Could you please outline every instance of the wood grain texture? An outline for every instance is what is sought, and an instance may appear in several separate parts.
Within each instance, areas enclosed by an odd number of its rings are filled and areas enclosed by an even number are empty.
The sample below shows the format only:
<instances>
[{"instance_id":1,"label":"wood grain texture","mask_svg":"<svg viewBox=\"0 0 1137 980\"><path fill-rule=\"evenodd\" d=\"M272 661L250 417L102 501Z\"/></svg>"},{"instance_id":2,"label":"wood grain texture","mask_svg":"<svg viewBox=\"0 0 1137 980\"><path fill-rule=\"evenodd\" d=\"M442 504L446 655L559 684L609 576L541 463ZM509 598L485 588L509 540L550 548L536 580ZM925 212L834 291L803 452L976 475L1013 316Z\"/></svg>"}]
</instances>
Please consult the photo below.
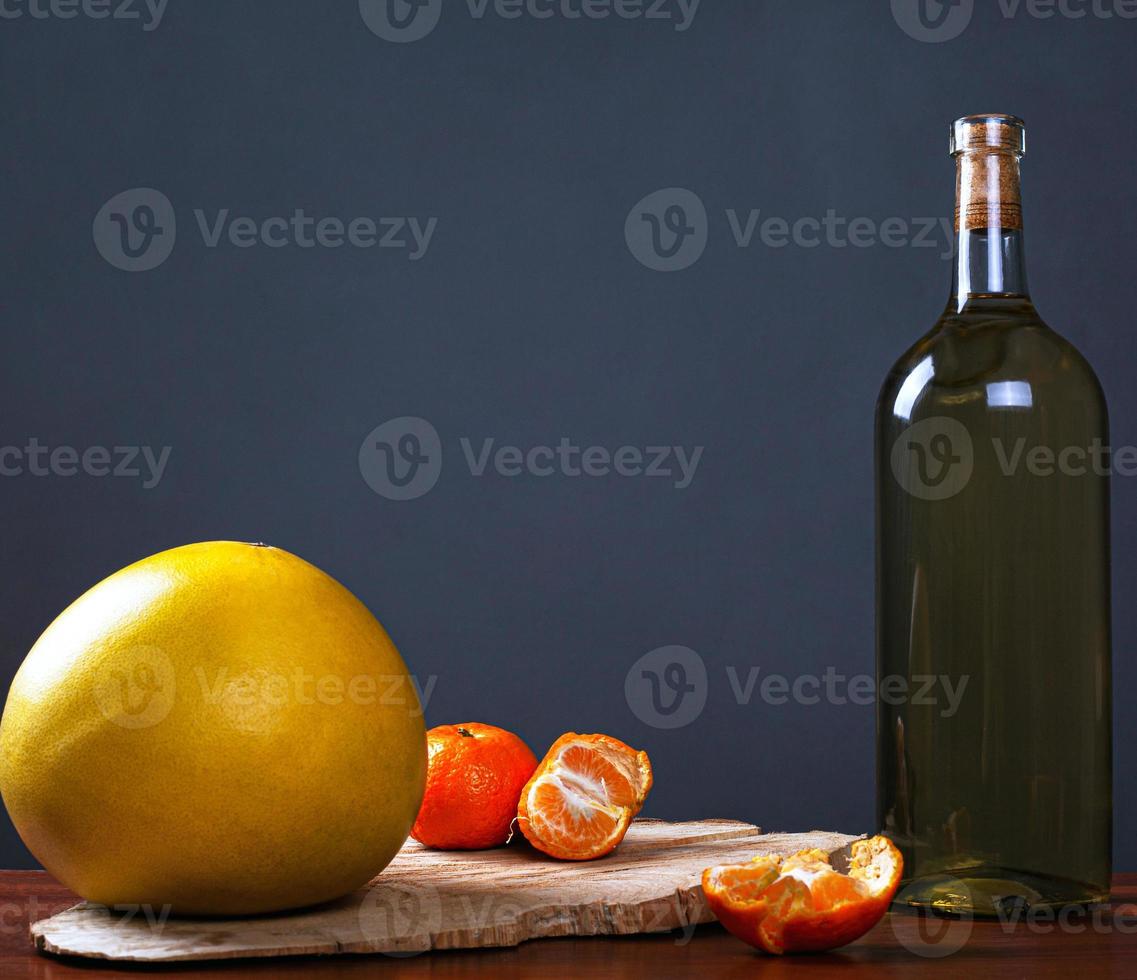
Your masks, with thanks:
<instances>
[{"instance_id":1,"label":"wood grain texture","mask_svg":"<svg viewBox=\"0 0 1137 980\"><path fill-rule=\"evenodd\" d=\"M55 954L122 961L158 963L235 958L354 953L415 954L430 950L515 946L530 939L565 936L629 935L687 929L713 920L698 886L703 869L714 863L746 861L757 852L789 853L814 846L829 852L841 850L855 838L834 833L764 834L756 827L731 821L706 821L676 824L638 820L616 852L601 860L581 863L552 861L524 844L483 852L438 852L410 841L383 874L367 888L340 901L298 913L225 920L173 919L154 909L109 909L83 904L33 924L31 934L38 949Z\"/></svg>"},{"instance_id":2,"label":"wood grain texture","mask_svg":"<svg viewBox=\"0 0 1137 980\"><path fill-rule=\"evenodd\" d=\"M996 922L975 922L962 947L941 956L936 925L899 910L891 913L863 939L838 951L777 960L757 953L715 925L663 934L599 938L564 938L505 948L446 952L410 957L326 956L221 960L171 966L115 963L37 954L28 934L30 923L76 904L77 898L43 872L0 871L0 976L7 980L136 980L143 976L198 980L221 977L262 980L310 980L314 977L387 978L488 978L492 980L526 980L534 976L556 980L640 980L645 977L747 978L840 978L848 980L919 976L1003 978L1134 977L1137 959L1137 874L1116 875L1114 893L1115 912L1098 928L1040 928L1021 923L1012 927ZM912 941L922 929L929 947L922 949Z\"/></svg>"}]
</instances>

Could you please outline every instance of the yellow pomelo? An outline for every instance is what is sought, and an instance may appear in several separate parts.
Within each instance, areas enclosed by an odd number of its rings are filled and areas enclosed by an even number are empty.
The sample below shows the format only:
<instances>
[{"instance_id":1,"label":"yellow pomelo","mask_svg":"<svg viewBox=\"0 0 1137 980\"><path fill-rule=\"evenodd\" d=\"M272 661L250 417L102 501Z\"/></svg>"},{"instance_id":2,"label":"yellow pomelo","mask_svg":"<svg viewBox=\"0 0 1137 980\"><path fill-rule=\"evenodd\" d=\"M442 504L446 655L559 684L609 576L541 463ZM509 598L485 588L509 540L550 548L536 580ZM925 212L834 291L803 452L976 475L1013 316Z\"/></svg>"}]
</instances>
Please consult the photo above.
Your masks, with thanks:
<instances>
[{"instance_id":1,"label":"yellow pomelo","mask_svg":"<svg viewBox=\"0 0 1137 980\"><path fill-rule=\"evenodd\" d=\"M384 868L404 842L422 801L426 767L425 731L418 695L399 653L379 623L351 593L326 574L288 552L258 545L214 541L165 551L119 571L80 597L41 635L14 679L0 725L0 791L19 834L48 871L87 900L104 904L147 904L185 914L251 914L298 907L336 898L364 885Z\"/></svg>"}]
</instances>

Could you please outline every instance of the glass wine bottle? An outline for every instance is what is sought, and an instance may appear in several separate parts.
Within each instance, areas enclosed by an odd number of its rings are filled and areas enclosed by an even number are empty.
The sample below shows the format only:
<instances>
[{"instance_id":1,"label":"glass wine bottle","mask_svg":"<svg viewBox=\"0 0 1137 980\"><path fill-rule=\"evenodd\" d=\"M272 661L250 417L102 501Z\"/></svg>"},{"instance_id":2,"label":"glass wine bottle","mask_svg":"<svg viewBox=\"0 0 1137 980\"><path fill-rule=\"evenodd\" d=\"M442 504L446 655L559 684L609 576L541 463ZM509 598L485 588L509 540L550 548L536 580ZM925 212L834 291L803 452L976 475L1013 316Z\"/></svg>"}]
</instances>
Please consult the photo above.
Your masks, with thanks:
<instances>
[{"instance_id":1,"label":"glass wine bottle","mask_svg":"<svg viewBox=\"0 0 1137 980\"><path fill-rule=\"evenodd\" d=\"M878 819L906 857L905 882L898 900L927 910L1000 916L1017 907L1083 905L1108 900L1111 870L1111 715L1108 420L1102 389L1090 366L1074 347L1043 323L1029 297L1024 263L1020 174L1026 129L1013 115L963 117L952 126L952 152L957 164L956 257L950 302L936 326L901 357L883 384L876 416L878 691L877 775Z\"/></svg>"}]
</instances>

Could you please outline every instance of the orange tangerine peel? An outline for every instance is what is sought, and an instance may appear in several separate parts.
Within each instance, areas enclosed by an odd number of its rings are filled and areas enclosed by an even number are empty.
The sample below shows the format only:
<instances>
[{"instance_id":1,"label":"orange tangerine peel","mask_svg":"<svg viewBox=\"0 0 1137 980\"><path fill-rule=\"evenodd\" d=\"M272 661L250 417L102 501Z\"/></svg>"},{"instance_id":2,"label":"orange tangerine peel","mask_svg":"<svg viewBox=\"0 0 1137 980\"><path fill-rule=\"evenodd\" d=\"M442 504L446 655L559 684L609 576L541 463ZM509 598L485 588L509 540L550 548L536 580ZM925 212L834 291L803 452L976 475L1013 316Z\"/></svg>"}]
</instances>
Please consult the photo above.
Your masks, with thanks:
<instances>
[{"instance_id":1,"label":"orange tangerine peel","mask_svg":"<svg viewBox=\"0 0 1137 980\"><path fill-rule=\"evenodd\" d=\"M716 918L736 937L770 954L829 950L851 943L869 931L882 919L900 884L904 860L895 846L884 836L853 842L848 873L843 875L831 866L829 855L817 849L798 852L788 857L770 854L760 855L745 864L714 866L703 871L702 889Z\"/></svg>"}]
</instances>

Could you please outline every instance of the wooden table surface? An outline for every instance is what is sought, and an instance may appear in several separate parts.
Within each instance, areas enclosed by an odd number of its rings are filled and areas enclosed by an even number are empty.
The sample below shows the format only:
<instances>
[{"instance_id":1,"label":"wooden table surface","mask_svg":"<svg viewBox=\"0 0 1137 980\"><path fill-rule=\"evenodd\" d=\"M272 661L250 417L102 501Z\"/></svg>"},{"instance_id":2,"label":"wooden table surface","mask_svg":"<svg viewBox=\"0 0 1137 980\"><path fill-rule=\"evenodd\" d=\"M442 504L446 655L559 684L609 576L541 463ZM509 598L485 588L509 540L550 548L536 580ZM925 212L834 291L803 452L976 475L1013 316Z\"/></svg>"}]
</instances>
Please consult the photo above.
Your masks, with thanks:
<instances>
[{"instance_id":1,"label":"wooden table surface","mask_svg":"<svg viewBox=\"0 0 1137 980\"><path fill-rule=\"evenodd\" d=\"M703 980L827 976L846 978L939 974L987 980L992 977L1137 977L1137 874L1118 875L1115 881L1113 910L1060 923L1041 920L1011 923L926 919L900 912L890 915L862 940L836 953L779 958L760 956L716 926L701 927L688 937L677 934L646 937L539 940L514 949L471 952L440 952L405 958L366 956L229 961L207 966L196 964L156 968L102 966L89 960L63 960L35 952L28 937L28 923L70 907L77 899L43 872L0 872L0 978L127 977L162 974L184 978L210 975L302 978L311 976L396 977L465 977L632 978L695 975Z\"/></svg>"}]
</instances>

